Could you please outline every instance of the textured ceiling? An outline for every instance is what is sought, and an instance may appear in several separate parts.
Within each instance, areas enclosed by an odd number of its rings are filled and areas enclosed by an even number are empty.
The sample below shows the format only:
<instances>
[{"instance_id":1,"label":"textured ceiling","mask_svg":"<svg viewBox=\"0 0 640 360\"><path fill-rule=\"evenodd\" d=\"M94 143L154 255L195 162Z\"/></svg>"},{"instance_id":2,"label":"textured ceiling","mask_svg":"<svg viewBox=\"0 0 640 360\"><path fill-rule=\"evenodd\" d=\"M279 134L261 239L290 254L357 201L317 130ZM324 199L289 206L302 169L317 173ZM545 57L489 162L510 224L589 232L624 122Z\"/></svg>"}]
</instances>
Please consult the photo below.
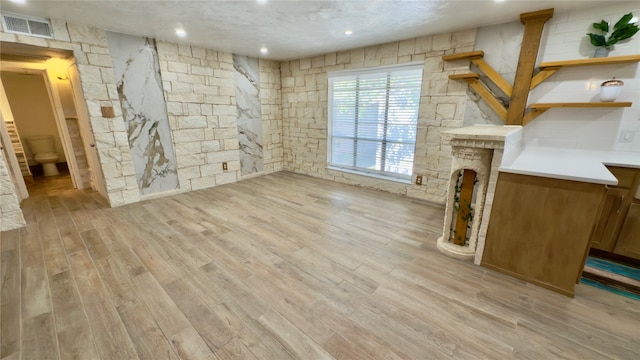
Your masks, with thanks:
<instances>
[{"instance_id":1,"label":"textured ceiling","mask_svg":"<svg viewBox=\"0 0 640 360\"><path fill-rule=\"evenodd\" d=\"M103 29L175 42L184 42L207 48L276 60L294 59L427 35L518 20L520 13L555 7L557 14L572 8L601 5L603 1L536 1L508 0L499 2L494 0L455 1L433 0L400 1L392 0L256 1L252 0L220 1L158 1L154 0L122 1L111 0L93 1L82 0L72 1L27 1L25 5L2 0L0 10L19 14L62 19L70 23L89 25ZM187 38L178 38L174 32L177 27L183 27L187 32ZM269 49L268 55L259 54L261 46ZM352 35L344 35L346 29L354 31Z\"/></svg>"}]
</instances>

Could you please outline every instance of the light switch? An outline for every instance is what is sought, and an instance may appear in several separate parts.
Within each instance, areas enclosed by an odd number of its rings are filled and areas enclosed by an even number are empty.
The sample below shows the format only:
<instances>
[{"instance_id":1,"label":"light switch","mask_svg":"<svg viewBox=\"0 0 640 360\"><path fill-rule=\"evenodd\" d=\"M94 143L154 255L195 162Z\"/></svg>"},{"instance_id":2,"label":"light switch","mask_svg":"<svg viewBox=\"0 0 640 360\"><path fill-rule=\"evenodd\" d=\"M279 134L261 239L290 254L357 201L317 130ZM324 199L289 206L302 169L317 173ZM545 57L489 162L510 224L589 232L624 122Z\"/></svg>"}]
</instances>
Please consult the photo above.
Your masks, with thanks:
<instances>
[{"instance_id":1,"label":"light switch","mask_svg":"<svg viewBox=\"0 0 640 360\"><path fill-rule=\"evenodd\" d=\"M629 143L633 142L634 135L634 131L628 130L621 130L618 142L623 143Z\"/></svg>"}]
</instances>

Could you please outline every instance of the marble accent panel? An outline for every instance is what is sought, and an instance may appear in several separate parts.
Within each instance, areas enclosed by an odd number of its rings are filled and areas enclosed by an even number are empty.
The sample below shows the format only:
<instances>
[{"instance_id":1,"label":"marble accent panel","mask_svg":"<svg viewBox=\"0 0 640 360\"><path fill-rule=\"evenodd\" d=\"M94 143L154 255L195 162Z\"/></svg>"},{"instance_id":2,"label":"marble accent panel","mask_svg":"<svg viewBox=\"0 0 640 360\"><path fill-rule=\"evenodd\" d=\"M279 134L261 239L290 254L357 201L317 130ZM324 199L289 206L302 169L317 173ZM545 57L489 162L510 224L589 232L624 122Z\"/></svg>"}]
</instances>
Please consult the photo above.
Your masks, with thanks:
<instances>
[{"instance_id":1,"label":"marble accent panel","mask_svg":"<svg viewBox=\"0 0 640 360\"><path fill-rule=\"evenodd\" d=\"M115 75L118 94L127 131L130 148L140 194L145 195L173 190L179 187L176 163L167 111L160 74L159 62L154 39L139 37L110 32L106 32Z\"/></svg>"},{"instance_id":2,"label":"marble accent panel","mask_svg":"<svg viewBox=\"0 0 640 360\"><path fill-rule=\"evenodd\" d=\"M263 145L262 118L260 96L260 77L259 60L255 58L233 54L234 77L236 98L237 116L238 114L237 124L239 136L241 175L248 175L264 171Z\"/></svg>"}]
</instances>

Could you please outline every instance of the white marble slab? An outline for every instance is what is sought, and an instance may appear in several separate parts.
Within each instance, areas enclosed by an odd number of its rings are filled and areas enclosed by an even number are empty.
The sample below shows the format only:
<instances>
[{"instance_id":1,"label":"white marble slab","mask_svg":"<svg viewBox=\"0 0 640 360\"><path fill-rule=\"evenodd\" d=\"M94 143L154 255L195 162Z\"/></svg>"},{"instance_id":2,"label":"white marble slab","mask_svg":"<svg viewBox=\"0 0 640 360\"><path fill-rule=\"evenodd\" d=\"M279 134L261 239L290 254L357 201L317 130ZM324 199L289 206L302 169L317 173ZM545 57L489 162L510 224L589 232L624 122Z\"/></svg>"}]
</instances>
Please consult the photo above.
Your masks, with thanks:
<instances>
[{"instance_id":1,"label":"white marble slab","mask_svg":"<svg viewBox=\"0 0 640 360\"><path fill-rule=\"evenodd\" d=\"M236 99L238 118L237 123L239 135L240 159L242 175L247 175L264 171L262 120L260 96L259 59L233 54L234 70L234 80L236 91Z\"/></svg>"},{"instance_id":2,"label":"white marble slab","mask_svg":"<svg viewBox=\"0 0 640 360\"><path fill-rule=\"evenodd\" d=\"M117 87L124 119L127 129L132 158L140 192L144 195L177 189L179 185L176 168L176 163L160 74L158 58L154 40L147 38L107 32L107 38L117 83Z\"/></svg>"}]
</instances>

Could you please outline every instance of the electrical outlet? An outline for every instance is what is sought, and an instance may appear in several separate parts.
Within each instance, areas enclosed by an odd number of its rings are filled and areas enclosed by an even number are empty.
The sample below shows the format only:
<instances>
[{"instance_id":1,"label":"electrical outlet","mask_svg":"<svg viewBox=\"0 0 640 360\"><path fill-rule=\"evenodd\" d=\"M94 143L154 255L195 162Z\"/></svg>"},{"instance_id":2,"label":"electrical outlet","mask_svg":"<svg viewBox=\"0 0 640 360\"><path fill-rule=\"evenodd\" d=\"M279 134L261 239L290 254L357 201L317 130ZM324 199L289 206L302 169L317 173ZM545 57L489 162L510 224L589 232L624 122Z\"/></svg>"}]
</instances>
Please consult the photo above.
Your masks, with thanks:
<instances>
[{"instance_id":1,"label":"electrical outlet","mask_svg":"<svg viewBox=\"0 0 640 360\"><path fill-rule=\"evenodd\" d=\"M422 185L422 181L423 177L419 175L416 177L416 181L415 184L418 185Z\"/></svg>"},{"instance_id":2,"label":"electrical outlet","mask_svg":"<svg viewBox=\"0 0 640 360\"><path fill-rule=\"evenodd\" d=\"M222 167L223 171L227 171L228 169L228 167L227 162L223 162L222 165Z\"/></svg>"}]
</instances>

